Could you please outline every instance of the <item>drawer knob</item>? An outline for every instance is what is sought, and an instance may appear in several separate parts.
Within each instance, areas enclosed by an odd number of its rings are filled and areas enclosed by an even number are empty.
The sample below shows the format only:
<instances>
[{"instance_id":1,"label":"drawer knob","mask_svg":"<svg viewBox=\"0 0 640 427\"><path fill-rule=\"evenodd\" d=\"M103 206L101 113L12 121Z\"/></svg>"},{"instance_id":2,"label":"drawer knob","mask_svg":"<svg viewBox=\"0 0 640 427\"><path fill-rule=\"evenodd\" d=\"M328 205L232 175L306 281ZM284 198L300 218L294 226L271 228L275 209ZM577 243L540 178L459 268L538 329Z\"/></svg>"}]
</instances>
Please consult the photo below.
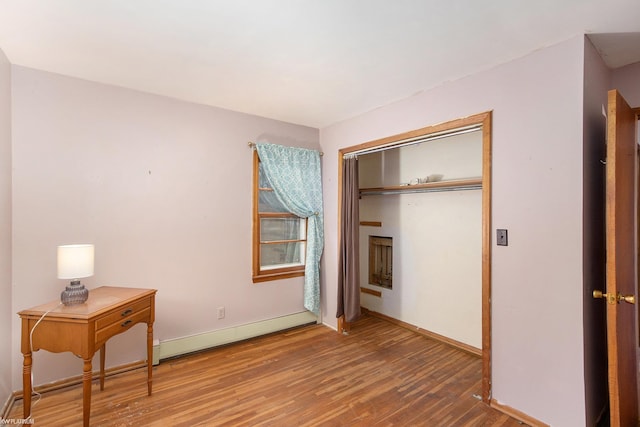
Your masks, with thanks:
<instances>
[{"instance_id":1,"label":"drawer knob","mask_svg":"<svg viewBox=\"0 0 640 427\"><path fill-rule=\"evenodd\" d=\"M124 327L130 324L131 322L132 324L132 320L130 319L128 320L127 320L120 325L123 327Z\"/></svg>"},{"instance_id":2,"label":"drawer knob","mask_svg":"<svg viewBox=\"0 0 640 427\"><path fill-rule=\"evenodd\" d=\"M134 311L131 309L127 309L121 313L122 318L123 317L128 315L132 313Z\"/></svg>"}]
</instances>

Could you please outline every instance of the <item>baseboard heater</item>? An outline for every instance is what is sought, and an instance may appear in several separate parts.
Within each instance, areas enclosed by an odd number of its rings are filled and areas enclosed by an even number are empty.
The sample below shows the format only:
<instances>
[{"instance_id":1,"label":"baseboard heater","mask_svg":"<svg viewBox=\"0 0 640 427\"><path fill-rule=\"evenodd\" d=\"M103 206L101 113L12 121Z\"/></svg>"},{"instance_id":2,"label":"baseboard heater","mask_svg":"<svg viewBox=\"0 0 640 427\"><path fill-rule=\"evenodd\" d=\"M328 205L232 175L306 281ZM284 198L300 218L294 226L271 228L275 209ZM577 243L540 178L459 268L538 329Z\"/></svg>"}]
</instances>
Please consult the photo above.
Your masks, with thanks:
<instances>
[{"instance_id":1,"label":"baseboard heater","mask_svg":"<svg viewBox=\"0 0 640 427\"><path fill-rule=\"evenodd\" d=\"M219 346L245 340L251 338L296 327L318 322L318 317L309 311L305 311L275 318L233 327L164 341L154 341L153 356L153 364L156 365L162 360L171 358Z\"/></svg>"}]
</instances>

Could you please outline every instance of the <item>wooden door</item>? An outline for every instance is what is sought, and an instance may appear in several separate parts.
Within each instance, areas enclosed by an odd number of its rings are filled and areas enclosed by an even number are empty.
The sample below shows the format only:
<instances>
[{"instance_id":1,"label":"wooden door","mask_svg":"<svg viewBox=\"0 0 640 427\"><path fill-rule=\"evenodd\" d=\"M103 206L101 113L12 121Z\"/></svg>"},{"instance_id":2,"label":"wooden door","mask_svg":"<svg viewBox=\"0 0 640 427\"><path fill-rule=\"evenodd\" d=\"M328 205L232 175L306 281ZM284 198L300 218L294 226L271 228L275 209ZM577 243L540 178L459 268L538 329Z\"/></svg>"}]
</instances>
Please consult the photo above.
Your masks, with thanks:
<instances>
[{"instance_id":1,"label":"wooden door","mask_svg":"<svg viewBox=\"0 0 640 427\"><path fill-rule=\"evenodd\" d=\"M616 90L611 90L608 95L606 213L607 253L606 278L606 293L601 295L606 298L607 310L607 338L609 395L611 426L638 426L638 406L636 345L635 286L636 275L635 212L636 116L634 112Z\"/></svg>"}]
</instances>

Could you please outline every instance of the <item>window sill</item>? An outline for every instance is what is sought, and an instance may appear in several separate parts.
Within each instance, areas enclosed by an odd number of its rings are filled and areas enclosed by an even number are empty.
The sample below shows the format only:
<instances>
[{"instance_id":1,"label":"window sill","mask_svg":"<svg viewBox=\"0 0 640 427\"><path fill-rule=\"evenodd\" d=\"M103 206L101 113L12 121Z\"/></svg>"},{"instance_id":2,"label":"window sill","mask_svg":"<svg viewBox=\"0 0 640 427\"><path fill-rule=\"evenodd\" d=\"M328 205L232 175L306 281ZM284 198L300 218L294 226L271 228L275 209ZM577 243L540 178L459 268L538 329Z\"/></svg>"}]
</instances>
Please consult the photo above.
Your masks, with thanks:
<instances>
[{"instance_id":1,"label":"window sill","mask_svg":"<svg viewBox=\"0 0 640 427\"><path fill-rule=\"evenodd\" d=\"M264 273L259 275L255 275L252 277L253 283L257 283L284 279L304 276L304 269L300 270L281 272L274 272Z\"/></svg>"}]
</instances>

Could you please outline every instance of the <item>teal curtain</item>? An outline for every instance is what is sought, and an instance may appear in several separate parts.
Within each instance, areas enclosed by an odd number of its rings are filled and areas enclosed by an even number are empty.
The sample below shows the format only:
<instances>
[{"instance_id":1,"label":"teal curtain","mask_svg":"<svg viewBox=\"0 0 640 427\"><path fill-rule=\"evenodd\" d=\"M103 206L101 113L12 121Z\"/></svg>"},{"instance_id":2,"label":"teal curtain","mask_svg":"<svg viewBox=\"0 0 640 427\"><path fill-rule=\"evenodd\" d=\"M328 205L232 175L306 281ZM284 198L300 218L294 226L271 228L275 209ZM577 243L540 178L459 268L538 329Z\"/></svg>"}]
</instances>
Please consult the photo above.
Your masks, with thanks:
<instances>
[{"instance_id":1,"label":"teal curtain","mask_svg":"<svg viewBox=\"0 0 640 427\"><path fill-rule=\"evenodd\" d=\"M279 201L290 212L302 218L307 218L307 239L304 288L304 307L318 316L320 312L320 282L319 278L320 260L323 251L324 239L322 189L320 158L320 153L316 150L291 147L262 143L257 143L256 148L265 176Z\"/></svg>"}]
</instances>

